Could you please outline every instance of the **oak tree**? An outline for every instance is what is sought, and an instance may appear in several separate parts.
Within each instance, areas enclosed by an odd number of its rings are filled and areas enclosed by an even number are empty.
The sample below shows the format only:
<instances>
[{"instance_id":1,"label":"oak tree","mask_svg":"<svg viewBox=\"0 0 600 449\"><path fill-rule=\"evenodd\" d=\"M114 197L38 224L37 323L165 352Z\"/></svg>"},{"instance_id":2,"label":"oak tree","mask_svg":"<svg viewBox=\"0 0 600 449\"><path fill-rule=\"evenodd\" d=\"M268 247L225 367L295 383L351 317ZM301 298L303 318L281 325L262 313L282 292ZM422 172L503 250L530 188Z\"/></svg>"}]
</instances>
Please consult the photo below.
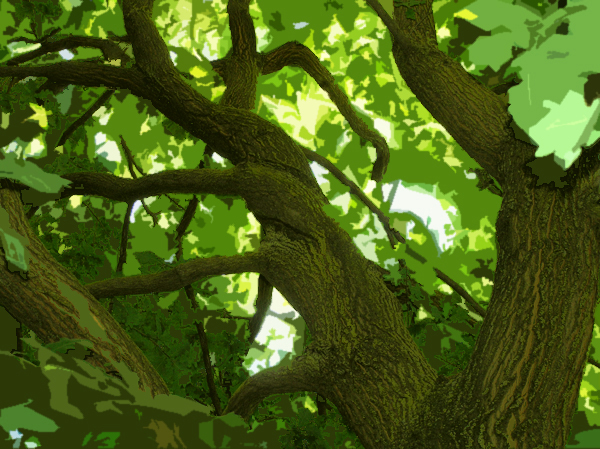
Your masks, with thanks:
<instances>
[{"instance_id":1,"label":"oak tree","mask_svg":"<svg viewBox=\"0 0 600 449\"><path fill-rule=\"evenodd\" d=\"M58 178L18 171L19 161L8 152L0 153L8 177L0 181L0 224L5 232L0 249L0 305L46 344L69 338L91 341L89 364L115 374L121 361L139 377L139 388L156 396L175 392L177 375L153 365L134 339L135 324L124 325L128 299L167 292L185 314L185 324L193 326L195 347L200 348L207 403L217 417L233 413L248 421L272 394L316 392L319 410L332 403L365 448L563 448L567 442L585 368L596 363L589 356L597 303L600 262L598 181L600 145L581 141L582 151L564 170L551 159L536 156L537 145L515 124L509 110L509 89L522 86L523 79L509 78L508 64L475 77L441 43L432 0L409 2L367 0L350 6L334 2L286 5L285 10L313 14L330 24L333 14L356 34L366 22L370 38L393 56L393 65L373 63L358 65L369 82L342 88L339 83L344 58L317 56L309 38L258 44L254 1L229 0L216 23L231 34L231 46L223 57L210 61L201 58L192 43L202 43L218 5L185 2L192 10L187 20L176 21L180 2L124 0L103 5L80 3L67 15L57 2L4 2L29 20L31 39L13 27L11 44L25 44L20 54L2 53L2 107L12 121L52 111L34 126L31 122L7 129L1 145L42 135L45 155L27 161L61 178L57 189L46 188ZM471 185L474 209L500 206L482 254L497 254L495 262L464 273L457 264L426 257L396 229L406 224L381 207L381 188L365 194L365 186L391 179L387 170L409 160L358 113L352 99L377 82L390 87L386 115L399 124L410 116L409 103L395 91L400 79L448 135L429 144L476 168L479 190ZM276 289L301 316L309 337L303 350L290 363L226 381L214 371L206 322L207 312L197 301L206 279L240 273L259 273L256 313L230 331L238 340L255 341ZM305 73L326 93L338 119L318 124L328 132L298 135L269 111L257 85L265 79L294 93L304 79L293 79L293 73ZM321 165L350 192L385 231L377 263L363 254L350 234L352 226L315 178L310 162ZM454 371L442 370L418 343L425 337L413 300L427 298L425 308L439 320L457 326L471 345L463 364ZM200 229L210 224L198 205L212 201L224 216L222 228L228 228L227 210L252 214L261 231L245 244L236 233L249 222L231 222L230 238L236 239L236 249L213 255L210 238ZM110 220L96 217L114 245L89 271L81 268L92 260L74 260L65 247L79 246L93 259L95 239L82 224L97 210L111 211ZM122 160L97 162L91 138L103 125L99 108L112 109ZM69 244L41 229L41 211L59 205L68 211L61 229L69 229ZM135 223L168 235L159 241L139 241L130 221L135 202L142 200L146 222ZM352 156L340 156L331 137L344 128L353 134ZM274 36L284 28L272 2L257 1ZM340 160L350 158L370 169L348 176ZM433 293L435 278L452 287L454 294ZM152 167L158 152L169 169L160 172ZM90 29L80 17L102 10ZM136 263L127 249L149 250ZM78 57L63 61L57 54L67 49ZM84 197L84 205L67 205L75 195ZM155 146L158 132L165 136L164 149ZM80 33L63 32L80 20ZM170 209L168 216L153 211L154 205ZM202 237L203 256L192 247ZM588 87L585 101L598 103ZM174 258L171 266L162 262L169 251ZM67 91L76 99L56 100ZM146 204L145 199L159 196L161 202ZM547 2L554 12L565 6ZM416 125L403 123L402 134ZM190 352L189 342L177 350ZM129 117L135 106L140 117ZM30 108L20 112L19 102Z\"/></svg>"}]
</instances>

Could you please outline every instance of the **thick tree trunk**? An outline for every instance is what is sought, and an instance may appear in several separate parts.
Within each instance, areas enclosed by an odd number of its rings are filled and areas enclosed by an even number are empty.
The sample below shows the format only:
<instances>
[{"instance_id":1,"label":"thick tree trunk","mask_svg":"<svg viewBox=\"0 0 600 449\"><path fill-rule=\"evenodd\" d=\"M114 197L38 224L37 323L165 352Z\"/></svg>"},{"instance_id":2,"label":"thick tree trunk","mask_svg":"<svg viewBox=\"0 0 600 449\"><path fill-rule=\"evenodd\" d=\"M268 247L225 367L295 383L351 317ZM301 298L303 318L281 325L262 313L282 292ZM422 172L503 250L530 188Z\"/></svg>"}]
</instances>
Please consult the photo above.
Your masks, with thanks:
<instances>
[{"instance_id":1,"label":"thick tree trunk","mask_svg":"<svg viewBox=\"0 0 600 449\"><path fill-rule=\"evenodd\" d=\"M28 265L27 280L18 273L9 270L5 258L5 250L0 244L0 258L2 262L0 270L0 304L11 316L31 329L44 344L55 342L62 338L77 339L87 339L94 344L92 357L85 359L91 364L106 371L119 371L113 362L123 362L139 376L139 385L142 391L150 391L153 396L160 394L170 394L167 385L135 343L107 311L81 284L70 271L58 263L46 249L29 224L23 209L19 192L12 189L12 182L0 179L0 213L7 211L11 229L21 235L31 256ZM103 366L108 363L108 368Z\"/></svg>"},{"instance_id":2,"label":"thick tree trunk","mask_svg":"<svg viewBox=\"0 0 600 449\"><path fill-rule=\"evenodd\" d=\"M388 447L417 448L563 448L567 441L590 345L598 296L600 257L597 171L599 167L598 148L587 149L565 177L564 188L538 182L546 167L552 166L551 158L536 160L534 146L516 139L510 126L511 118L501 100L474 80L459 64L438 50L430 1L418 6L416 20L408 20L399 8L395 10L394 19L404 37L417 44L416 49L403 46L393 37L393 54L403 79L422 103L471 157L499 182L504 194L496 225L498 258L493 292L471 360L465 371L449 379L439 378L435 389L411 419L410 431Z\"/></svg>"},{"instance_id":3,"label":"thick tree trunk","mask_svg":"<svg viewBox=\"0 0 600 449\"><path fill-rule=\"evenodd\" d=\"M304 355L294 362L290 371L268 370L250 378L233 396L227 409L247 416L271 386L279 393L309 386L336 405L367 449L563 448L567 441L592 334L597 297L600 262L598 216L598 191L593 172L598 170L597 148L585 150L576 166L570 170L565 189L539 183L540 168L549 162L535 159L535 147L516 139L504 101L477 82L457 63L437 49L430 2L416 8L420 10L416 21L406 20L397 9L395 19L415 47L402 47L396 39L392 51L404 80L427 109L446 127L463 149L500 183L505 193L497 224L498 257L494 290L468 369L450 378L436 375L402 325L400 305L359 255L351 252L354 246L345 232L318 225L326 237L313 249L295 241L277 250L278 272L265 272L266 277L304 317L314 339Z\"/></svg>"},{"instance_id":4,"label":"thick tree trunk","mask_svg":"<svg viewBox=\"0 0 600 449\"><path fill-rule=\"evenodd\" d=\"M554 189L547 186L535 188L535 177L516 171L506 184L503 203L497 221L498 259L493 294L469 365L463 372L439 383L412 425L417 431L415 441L404 441L405 448L564 448L569 436L571 422L577 406L580 385L586 363L594 322L594 311L597 304L600 247L597 221L587 213L586 188L592 184L582 178L574 189Z\"/></svg>"}]
</instances>

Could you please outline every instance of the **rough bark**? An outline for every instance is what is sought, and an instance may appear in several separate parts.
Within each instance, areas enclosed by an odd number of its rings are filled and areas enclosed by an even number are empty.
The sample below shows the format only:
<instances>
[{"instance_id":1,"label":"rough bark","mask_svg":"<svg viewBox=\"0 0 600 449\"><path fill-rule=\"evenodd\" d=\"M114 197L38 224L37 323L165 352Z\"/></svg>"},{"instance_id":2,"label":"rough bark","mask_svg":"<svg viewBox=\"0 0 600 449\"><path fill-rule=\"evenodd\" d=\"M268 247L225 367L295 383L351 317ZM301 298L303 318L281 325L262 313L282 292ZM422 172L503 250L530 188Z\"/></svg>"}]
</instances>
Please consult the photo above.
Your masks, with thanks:
<instances>
[{"instance_id":1,"label":"rough bark","mask_svg":"<svg viewBox=\"0 0 600 449\"><path fill-rule=\"evenodd\" d=\"M11 316L31 329L42 342L46 344L58 341L62 338L73 339L87 339L94 344L92 357L86 358L89 363L107 372L119 370L112 362L123 362L135 373L139 376L139 386L142 391L149 391L153 396L170 393L164 381L130 337L106 310L75 277L71 272L58 263L45 247L29 224L26 218L18 191L14 190L10 181L2 179L0 189L0 208L8 213L11 229L22 236L30 255L27 276L23 277L18 271L11 271L5 259L5 250L0 244L0 258L3 262L0 269L0 304Z\"/></svg>"},{"instance_id":2,"label":"rough bark","mask_svg":"<svg viewBox=\"0 0 600 449\"><path fill-rule=\"evenodd\" d=\"M585 150L580 160L569 170L567 187L560 188L547 184L539 185L530 165L535 159L535 147L516 139L512 131L507 110L493 94L475 81L454 61L437 49L434 27L429 5L417 7L417 21L409 21L396 11L395 18L400 27L421 44L420 51L404 50L394 38L393 53L402 77L421 102L452 135L465 151L497 179L504 193L496 224L498 257L493 292L475 348L467 369L450 379L439 379L435 389L412 422L413 436L405 435L399 447L414 448L562 448L566 444L576 406L594 323L594 311L597 304L600 261L597 206L598 147Z\"/></svg>"},{"instance_id":3,"label":"rough bark","mask_svg":"<svg viewBox=\"0 0 600 449\"><path fill-rule=\"evenodd\" d=\"M1 75L37 75L81 85L123 88L151 101L157 109L233 163L235 168L221 171L183 170L126 181L107 175L71 174L73 192L98 194L124 202L160 191L186 193L227 193L241 196L266 232L259 250L245 269L260 273L303 317L314 341L288 368L270 368L251 377L234 393L225 410L247 418L262 400L272 394L312 390L334 403L367 449L563 448L568 436L592 333L600 264L596 174L598 167L597 150L589 150L590 156L569 172L570 186L560 189L538 182L528 163L535 160L533 147L515 139L505 101L475 81L457 63L437 49L430 0L416 7L417 21L407 21L397 8L392 27L394 57L403 78L418 98L470 156L497 180L505 193L497 223L498 258L494 290L474 353L466 370L450 378L438 376L404 327L400 304L382 280L380 272L359 253L349 235L322 210L326 200L314 178L302 150L280 128L253 114L256 80L269 57L257 55L253 25L248 10L249 0L228 1L234 51L217 67L228 85L226 94L240 97L238 107L215 105L187 86L173 67L165 45L151 20L151 0L123 1L125 23L137 64L131 69L76 63L27 68L0 68ZM115 351L120 349L129 366L139 370L145 359L93 298L116 292L144 293L144 279L104 281L90 285L88 292L51 260L31 231L27 230L35 257L32 263L34 277L25 283L3 272L2 305L8 304L14 316L43 337L95 338L95 344ZM75 315L75 299L85 298L91 314L112 335L110 343L88 334L74 318L59 323L60 307ZM10 212L14 225L29 229L15 192L0 190L1 205ZM144 383L156 392L164 388L151 367L144 367ZM288 46L278 54L284 60L293 61L295 46ZM177 280L183 288L199 274ZM337 93L327 91L337 105ZM66 297L67 286L76 293Z\"/></svg>"}]
</instances>

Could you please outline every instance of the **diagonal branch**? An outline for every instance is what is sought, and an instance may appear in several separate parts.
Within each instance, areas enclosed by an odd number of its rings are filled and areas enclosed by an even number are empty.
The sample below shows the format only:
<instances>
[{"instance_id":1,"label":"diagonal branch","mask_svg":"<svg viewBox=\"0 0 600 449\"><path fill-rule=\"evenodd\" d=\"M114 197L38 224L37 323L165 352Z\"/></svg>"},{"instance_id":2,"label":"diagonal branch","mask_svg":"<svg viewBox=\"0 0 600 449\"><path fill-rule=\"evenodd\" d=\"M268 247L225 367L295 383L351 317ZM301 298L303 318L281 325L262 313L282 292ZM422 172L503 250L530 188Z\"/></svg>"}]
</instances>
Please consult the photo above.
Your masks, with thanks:
<instances>
[{"instance_id":1,"label":"diagonal branch","mask_svg":"<svg viewBox=\"0 0 600 449\"><path fill-rule=\"evenodd\" d=\"M361 190L358 186L345 175L332 163L325 158L306 148L302 147L305 154L308 159L314 161L331 172L339 181L350 188L351 193L358 197L369 209L373 213L378 217L386 232L392 248L394 248L397 242L406 244L406 241L398 231L392 228L389 223L389 218L384 215ZM458 284L438 269L434 267L437 277L449 285L466 300L477 313L482 316L485 310ZM373 262L379 272L383 274L389 274L391 273ZM422 256L415 252L417 256L425 260Z\"/></svg>"},{"instance_id":2,"label":"diagonal branch","mask_svg":"<svg viewBox=\"0 0 600 449\"><path fill-rule=\"evenodd\" d=\"M508 148L512 148L518 142L510 125L511 119L507 106L497 94L475 80L460 64L438 48L431 4L432 0L421 2L413 8L418 16L419 21L405 19L402 14L395 14L393 19L386 13L377 0L367 0L368 4L372 7L387 27L392 37L392 51L398 68L403 79L422 104L468 154L502 185L503 181L502 171ZM426 72L431 76L422 76Z\"/></svg>"},{"instance_id":3,"label":"diagonal branch","mask_svg":"<svg viewBox=\"0 0 600 449\"><path fill-rule=\"evenodd\" d=\"M410 49L416 46L414 42L407 38L401 30L399 26L389 14L385 11L381 5L378 0L366 0L368 4L372 7L388 29L390 33L399 44L406 49Z\"/></svg>"},{"instance_id":4,"label":"diagonal branch","mask_svg":"<svg viewBox=\"0 0 600 449\"><path fill-rule=\"evenodd\" d=\"M87 339L93 343L94 356L87 361L93 365L106 371L106 364L117 366L116 362L125 362L127 366L139 376L139 386L144 391L150 391L154 397L158 394L170 394L167 385L137 346L103 306L91 296L72 273L62 265L50 254L26 219L19 194L12 189L11 183L7 180L0 180L0 210L7 211L8 227L16 231L16 236L24 243L29 255L27 279L23 279L19 274L11 271L9 267L0 267L0 304L18 321L26 325L44 343L56 342L62 337L70 339ZM4 260L6 255L0 244L0 260Z\"/></svg>"},{"instance_id":5,"label":"diagonal branch","mask_svg":"<svg viewBox=\"0 0 600 449\"><path fill-rule=\"evenodd\" d=\"M209 392L209 396L212 402L217 416L222 415L222 409L214 378L215 374L210 357L210 352L208 339L205 331L203 319L196 319L194 322L200 343L202 354L202 359L206 373L207 384ZM200 202L195 194L190 201L180 222L176 229L177 235L176 240L178 249L176 255L176 260L180 262L183 257L183 238L188 232L187 230L192 221L194 215ZM189 302L181 301L184 311L189 307L195 311L199 308L196 298L196 292L190 283L184 287L184 292ZM210 157L205 153L204 160L200 162L198 169L208 168L210 165ZM123 140L124 148L129 152ZM207 196L202 195L202 201ZM190 319L192 314L187 314ZM130 171L134 168L130 166ZM138 167L141 173L141 169Z\"/></svg>"},{"instance_id":6,"label":"diagonal branch","mask_svg":"<svg viewBox=\"0 0 600 449\"><path fill-rule=\"evenodd\" d=\"M480 305L470 296L468 292L457 283L442 272L436 268L433 268L438 278L442 280L446 283L461 296L462 296L475 312L482 317L485 315L485 309Z\"/></svg>"},{"instance_id":7,"label":"diagonal branch","mask_svg":"<svg viewBox=\"0 0 600 449\"><path fill-rule=\"evenodd\" d=\"M70 125L64 132L55 147L63 146L67 141L79 127L83 126L93 115L96 111L106 103L114 93L116 91L108 88L94 103L89 109Z\"/></svg>"},{"instance_id":8,"label":"diagonal branch","mask_svg":"<svg viewBox=\"0 0 600 449\"><path fill-rule=\"evenodd\" d=\"M357 196L379 219L383 225L386 232L392 248L395 248L396 242L406 243L406 241L400 233L389 225L389 218L382 213L354 182L350 180L332 163L327 159L319 154L304 147L301 147L308 159L317 163L328 170L341 182L350 188L351 193Z\"/></svg>"}]
</instances>

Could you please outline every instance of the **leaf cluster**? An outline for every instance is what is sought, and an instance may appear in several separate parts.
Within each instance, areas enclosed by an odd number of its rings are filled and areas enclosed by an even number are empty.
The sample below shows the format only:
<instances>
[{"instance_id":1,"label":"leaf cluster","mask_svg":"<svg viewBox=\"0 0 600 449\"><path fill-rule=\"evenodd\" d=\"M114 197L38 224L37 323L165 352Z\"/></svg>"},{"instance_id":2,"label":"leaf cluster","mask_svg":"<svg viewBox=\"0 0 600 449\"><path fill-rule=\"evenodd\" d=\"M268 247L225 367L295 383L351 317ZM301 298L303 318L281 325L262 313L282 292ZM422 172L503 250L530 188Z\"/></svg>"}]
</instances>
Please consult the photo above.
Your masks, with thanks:
<instances>
[{"instance_id":1,"label":"leaf cluster","mask_svg":"<svg viewBox=\"0 0 600 449\"><path fill-rule=\"evenodd\" d=\"M61 15L63 11L59 3L50 0L43 1L23 1L15 3L15 12L17 20L31 19L33 22L39 15L43 18L55 18Z\"/></svg>"},{"instance_id":2,"label":"leaf cluster","mask_svg":"<svg viewBox=\"0 0 600 449\"><path fill-rule=\"evenodd\" d=\"M414 341L421 347L426 346L427 328L439 330L444 326L452 327L457 324L467 324L471 325L472 321L467 310L459 305L463 299L455 292L450 295L445 295L437 291L434 298L429 295L410 277L409 269L400 261L399 267L392 269L389 275L383 275L384 279L393 286L393 292L401 301L405 324ZM445 363L438 370L439 375L450 376L456 374L465 369L473 351L476 338L479 333L480 324L476 324L472 332L461 332L462 342L457 342L454 351L443 347L440 355L435 357ZM418 320L418 314L425 299L429 304L429 310L432 315Z\"/></svg>"},{"instance_id":3,"label":"leaf cluster","mask_svg":"<svg viewBox=\"0 0 600 449\"><path fill-rule=\"evenodd\" d=\"M104 264L104 251L113 250L113 241L119 237L119 230L111 226L105 217L93 213L91 208L92 222L78 224L78 231L62 236L52 230L57 228L61 216L65 214L70 198L65 198L55 202L52 208L41 208L42 212L35 215L29 220L32 228L41 231L39 237L46 248L60 264L71 270L79 281L93 281L98 275L98 268ZM78 158L72 159L67 155L58 156L51 164L46 165L45 171L50 173L63 174L83 171L92 172L107 172L105 168L98 160L90 161L86 158ZM58 214L55 209L61 209L62 213Z\"/></svg>"}]
</instances>

